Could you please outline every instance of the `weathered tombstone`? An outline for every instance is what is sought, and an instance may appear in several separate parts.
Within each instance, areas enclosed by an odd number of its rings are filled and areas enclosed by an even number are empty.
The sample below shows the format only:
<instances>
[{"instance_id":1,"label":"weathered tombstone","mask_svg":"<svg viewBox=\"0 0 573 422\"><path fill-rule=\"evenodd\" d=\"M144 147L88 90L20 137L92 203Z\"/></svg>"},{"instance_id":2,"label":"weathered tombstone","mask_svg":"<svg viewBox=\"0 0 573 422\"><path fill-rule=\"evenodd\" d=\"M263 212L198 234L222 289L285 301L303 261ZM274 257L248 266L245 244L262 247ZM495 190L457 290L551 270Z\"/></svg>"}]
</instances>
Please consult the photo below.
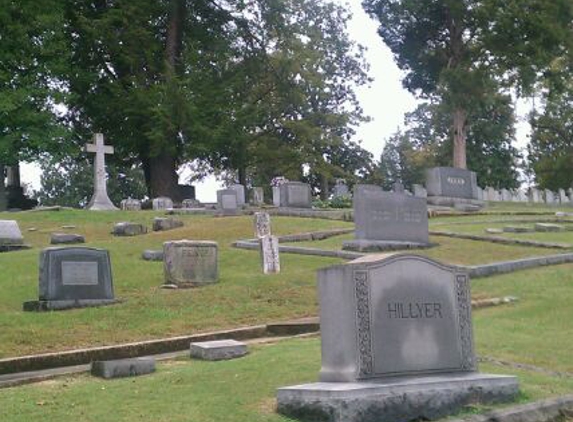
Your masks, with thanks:
<instances>
[{"instance_id":1,"label":"weathered tombstone","mask_svg":"<svg viewBox=\"0 0 573 422\"><path fill-rule=\"evenodd\" d=\"M106 305L115 303L110 257L107 250L83 247L51 247L43 250L40 255L39 300L24 303L24 311L43 311Z\"/></svg>"},{"instance_id":2,"label":"weathered tombstone","mask_svg":"<svg viewBox=\"0 0 573 422\"><path fill-rule=\"evenodd\" d=\"M279 242L277 236L266 235L259 238L261 262L264 274L275 274L280 273Z\"/></svg>"},{"instance_id":3,"label":"weathered tombstone","mask_svg":"<svg viewBox=\"0 0 573 422\"><path fill-rule=\"evenodd\" d=\"M493 187L489 186L485 188L485 200L488 201L494 201L495 199L495 190Z\"/></svg>"},{"instance_id":4,"label":"weathered tombstone","mask_svg":"<svg viewBox=\"0 0 573 422\"><path fill-rule=\"evenodd\" d=\"M142 254L142 259L148 261L163 261L164 256L163 251L164 250L144 250Z\"/></svg>"},{"instance_id":5,"label":"weathered tombstone","mask_svg":"<svg viewBox=\"0 0 573 422\"><path fill-rule=\"evenodd\" d=\"M165 197L158 197L153 199L152 204L152 208L157 211L159 210L163 210L172 209L173 207L173 202L171 198Z\"/></svg>"},{"instance_id":6,"label":"weathered tombstone","mask_svg":"<svg viewBox=\"0 0 573 422\"><path fill-rule=\"evenodd\" d=\"M482 188L478 186L476 188L477 194L477 198L479 201L483 201L484 199L484 192Z\"/></svg>"},{"instance_id":7,"label":"weathered tombstone","mask_svg":"<svg viewBox=\"0 0 573 422\"><path fill-rule=\"evenodd\" d=\"M200 208L204 207L203 205L199 200L195 199L184 199L182 202L182 208L185 209L189 209Z\"/></svg>"},{"instance_id":8,"label":"weathered tombstone","mask_svg":"<svg viewBox=\"0 0 573 422\"><path fill-rule=\"evenodd\" d=\"M262 187L253 187L252 190L252 203L253 205L258 207L264 205L264 191Z\"/></svg>"},{"instance_id":9,"label":"weathered tombstone","mask_svg":"<svg viewBox=\"0 0 573 422\"><path fill-rule=\"evenodd\" d=\"M413 192L415 197L423 198L427 198L427 192L425 188L421 185L417 184L414 184L413 187Z\"/></svg>"},{"instance_id":10,"label":"weathered tombstone","mask_svg":"<svg viewBox=\"0 0 573 422\"><path fill-rule=\"evenodd\" d=\"M142 224L138 223L126 222L120 222L115 224L112 230L112 234L115 236L135 236L142 235L147 233L147 227Z\"/></svg>"},{"instance_id":11,"label":"weathered tombstone","mask_svg":"<svg viewBox=\"0 0 573 422\"><path fill-rule=\"evenodd\" d=\"M560 188L558 192L559 196L559 202L562 204L567 204L569 201L569 199L565 190L561 188Z\"/></svg>"},{"instance_id":12,"label":"weathered tombstone","mask_svg":"<svg viewBox=\"0 0 573 422\"><path fill-rule=\"evenodd\" d=\"M271 234L271 225L270 214L263 212L254 212L254 221L255 237L260 238Z\"/></svg>"},{"instance_id":13,"label":"weathered tombstone","mask_svg":"<svg viewBox=\"0 0 573 422\"><path fill-rule=\"evenodd\" d=\"M372 185L356 185L353 200L355 228L355 240L343 242L343 249L363 251L369 251L415 247L425 247L430 246L429 241L427 206L425 199L398 193L384 192L380 187Z\"/></svg>"},{"instance_id":14,"label":"weathered tombstone","mask_svg":"<svg viewBox=\"0 0 573 422\"><path fill-rule=\"evenodd\" d=\"M510 202L512 198L511 192L508 190L504 188L505 189L501 189L501 200L505 202Z\"/></svg>"},{"instance_id":15,"label":"weathered tombstone","mask_svg":"<svg viewBox=\"0 0 573 422\"><path fill-rule=\"evenodd\" d=\"M277 207L280 207L280 186L274 186L272 187L273 201L273 205Z\"/></svg>"},{"instance_id":16,"label":"weathered tombstone","mask_svg":"<svg viewBox=\"0 0 573 422\"><path fill-rule=\"evenodd\" d=\"M320 382L281 388L277 392L278 412L303 419L345 422L430 420L442 418L479 399L483 402L500 402L514 400L518 393L517 377L477 373L473 342L469 275L463 269L447 266L422 256L398 254L368 256L345 264L318 270L318 287L320 307L322 362Z\"/></svg>"},{"instance_id":17,"label":"weathered tombstone","mask_svg":"<svg viewBox=\"0 0 573 422\"><path fill-rule=\"evenodd\" d=\"M334 188L333 189L333 197L336 198L349 198L351 195L348 187L345 180L343 179L336 179Z\"/></svg>"},{"instance_id":18,"label":"weathered tombstone","mask_svg":"<svg viewBox=\"0 0 573 422\"><path fill-rule=\"evenodd\" d=\"M249 352L245 343L230 339L228 340L218 340L202 342L194 342L190 344L190 357L204 360L214 361L234 359L245 355Z\"/></svg>"},{"instance_id":19,"label":"weathered tombstone","mask_svg":"<svg viewBox=\"0 0 573 422\"><path fill-rule=\"evenodd\" d=\"M0 252L3 252L16 250L27 249L31 247L25 244L24 239L20 230L19 226L17 222L13 220L0 220Z\"/></svg>"},{"instance_id":20,"label":"weathered tombstone","mask_svg":"<svg viewBox=\"0 0 573 422\"><path fill-rule=\"evenodd\" d=\"M125 211L141 211L142 207L142 204L140 200L131 198L128 198L121 201L121 209Z\"/></svg>"},{"instance_id":21,"label":"weathered tombstone","mask_svg":"<svg viewBox=\"0 0 573 422\"><path fill-rule=\"evenodd\" d=\"M565 231L565 227L563 225L550 223L536 223L534 227L536 232L556 232Z\"/></svg>"},{"instance_id":22,"label":"weathered tombstone","mask_svg":"<svg viewBox=\"0 0 573 422\"><path fill-rule=\"evenodd\" d=\"M551 205L555 204L555 197L554 193L550 190L549 189L545 189L544 191L544 195L546 204Z\"/></svg>"},{"instance_id":23,"label":"weathered tombstone","mask_svg":"<svg viewBox=\"0 0 573 422\"><path fill-rule=\"evenodd\" d=\"M93 361L91 365L91 374L94 376L106 379L111 379L125 377L139 376L155 372L156 368L155 362L155 358L151 357L143 357L138 358L133 358L104 361Z\"/></svg>"},{"instance_id":24,"label":"weathered tombstone","mask_svg":"<svg viewBox=\"0 0 573 422\"><path fill-rule=\"evenodd\" d=\"M165 284L180 287L193 287L212 284L218 282L218 247L216 242L206 241L199 241L182 240L178 241L165 242L163 247Z\"/></svg>"},{"instance_id":25,"label":"weathered tombstone","mask_svg":"<svg viewBox=\"0 0 573 422\"><path fill-rule=\"evenodd\" d=\"M234 190L236 191L237 195L237 204L239 208L243 207L245 205L246 201L245 189L244 185L237 183L230 186L229 189Z\"/></svg>"},{"instance_id":26,"label":"weathered tombstone","mask_svg":"<svg viewBox=\"0 0 573 422\"><path fill-rule=\"evenodd\" d=\"M224 216L233 216L239 214L239 208L237 196L237 191L233 189L226 189L222 190L217 190L217 207L220 214Z\"/></svg>"},{"instance_id":27,"label":"weathered tombstone","mask_svg":"<svg viewBox=\"0 0 573 422\"><path fill-rule=\"evenodd\" d=\"M118 210L109 198L107 192L107 186L105 166L105 154L114 154L114 149L110 146L106 146L104 143L104 136L100 133L96 133L94 136L94 143L85 145L85 151L96 154L94 169L94 193L86 208L89 210Z\"/></svg>"},{"instance_id":28,"label":"weathered tombstone","mask_svg":"<svg viewBox=\"0 0 573 422\"><path fill-rule=\"evenodd\" d=\"M453 206L457 202L471 203L477 205L483 205L483 201L478 201L477 196L477 180L476 173L465 169L446 167L437 167L426 170L426 186L428 203L435 205Z\"/></svg>"},{"instance_id":29,"label":"weathered tombstone","mask_svg":"<svg viewBox=\"0 0 573 422\"><path fill-rule=\"evenodd\" d=\"M300 182L294 182L290 181L280 185L280 206L288 208L311 208L312 204L312 199L310 185Z\"/></svg>"},{"instance_id":30,"label":"weathered tombstone","mask_svg":"<svg viewBox=\"0 0 573 422\"><path fill-rule=\"evenodd\" d=\"M528 202L528 198L527 195L523 190L519 189L518 192L518 198L519 202Z\"/></svg>"},{"instance_id":31,"label":"weathered tombstone","mask_svg":"<svg viewBox=\"0 0 573 422\"><path fill-rule=\"evenodd\" d=\"M530 201L534 203L538 203L542 202L541 193L536 188L532 187L531 189L530 187L529 193Z\"/></svg>"},{"instance_id":32,"label":"weathered tombstone","mask_svg":"<svg viewBox=\"0 0 573 422\"><path fill-rule=\"evenodd\" d=\"M85 238L83 235L68 233L51 233L50 238L50 243L54 245L59 244L76 244L85 243Z\"/></svg>"},{"instance_id":33,"label":"weathered tombstone","mask_svg":"<svg viewBox=\"0 0 573 422\"><path fill-rule=\"evenodd\" d=\"M153 231L165 231L172 230L178 228L185 226L184 225L183 221L173 218L169 218L155 217L153 220L153 225L152 227Z\"/></svg>"}]
</instances>

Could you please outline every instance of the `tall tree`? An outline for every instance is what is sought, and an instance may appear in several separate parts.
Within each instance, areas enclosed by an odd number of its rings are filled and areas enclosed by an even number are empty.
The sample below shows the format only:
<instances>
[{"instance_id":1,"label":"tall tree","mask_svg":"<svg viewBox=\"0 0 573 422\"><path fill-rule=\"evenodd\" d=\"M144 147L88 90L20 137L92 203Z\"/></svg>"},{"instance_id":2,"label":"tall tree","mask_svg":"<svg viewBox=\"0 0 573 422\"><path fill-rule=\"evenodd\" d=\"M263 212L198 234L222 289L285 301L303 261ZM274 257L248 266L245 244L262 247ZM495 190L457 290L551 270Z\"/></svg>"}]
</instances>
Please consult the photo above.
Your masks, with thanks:
<instances>
[{"instance_id":1,"label":"tall tree","mask_svg":"<svg viewBox=\"0 0 573 422\"><path fill-rule=\"evenodd\" d=\"M423 98L437 99L448 112L450 119L450 136L453 146L453 166L461 168L467 168L466 144L468 137L470 110L475 99L487 94L491 78L498 78L509 84L528 89L550 67L552 60L560 55L571 37L570 26L573 15L573 4L567 0L363 0L364 9L380 22L379 34L392 51L400 68L406 72L403 83L407 89Z\"/></svg>"}]
</instances>

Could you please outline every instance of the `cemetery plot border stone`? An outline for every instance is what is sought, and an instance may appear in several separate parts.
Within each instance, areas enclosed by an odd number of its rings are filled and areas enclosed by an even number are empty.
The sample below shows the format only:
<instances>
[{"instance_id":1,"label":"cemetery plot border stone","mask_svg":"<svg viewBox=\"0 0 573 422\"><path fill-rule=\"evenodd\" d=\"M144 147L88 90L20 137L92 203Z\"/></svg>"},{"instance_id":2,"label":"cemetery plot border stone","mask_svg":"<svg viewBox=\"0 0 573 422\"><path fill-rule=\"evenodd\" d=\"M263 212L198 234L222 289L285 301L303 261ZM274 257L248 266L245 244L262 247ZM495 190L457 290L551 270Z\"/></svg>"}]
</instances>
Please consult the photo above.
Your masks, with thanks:
<instances>
[{"instance_id":1,"label":"cemetery plot border stone","mask_svg":"<svg viewBox=\"0 0 573 422\"><path fill-rule=\"evenodd\" d=\"M559 224L545 223L536 223L535 226L535 231L540 232L558 232L565 231L565 227L564 226Z\"/></svg>"},{"instance_id":2,"label":"cemetery plot border stone","mask_svg":"<svg viewBox=\"0 0 573 422\"><path fill-rule=\"evenodd\" d=\"M153 231L167 231L179 228L184 226L184 223L180 220L172 218L155 217L153 221Z\"/></svg>"},{"instance_id":3,"label":"cemetery plot border stone","mask_svg":"<svg viewBox=\"0 0 573 422\"><path fill-rule=\"evenodd\" d=\"M32 247L24 243L24 239L20 230L18 223L14 220L0 220L0 252L4 252L15 251L25 249L29 249Z\"/></svg>"},{"instance_id":4,"label":"cemetery plot border stone","mask_svg":"<svg viewBox=\"0 0 573 422\"><path fill-rule=\"evenodd\" d=\"M212 361L227 360L238 358L244 356L248 353L247 345L245 343L234 340L214 340L216 341L198 342L192 342L190 345L190 357L199 359Z\"/></svg>"},{"instance_id":5,"label":"cemetery plot border stone","mask_svg":"<svg viewBox=\"0 0 573 422\"><path fill-rule=\"evenodd\" d=\"M142 224L129 222L121 222L115 224L113 228L111 233L116 236L136 236L146 234L148 231L147 227Z\"/></svg>"},{"instance_id":6,"label":"cemetery plot border stone","mask_svg":"<svg viewBox=\"0 0 573 422\"><path fill-rule=\"evenodd\" d=\"M506 226L504 227L503 228L503 232L508 233L528 233L536 231L533 228L521 226Z\"/></svg>"},{"instance_id":7,"label":"cemetery plot border stone","mask_svg":"<svg viewBox=\"0 0 573 422\"><path fill-rule=\"evenodd\" d=\"M142 254L142 259L148 261L163 261L164 255L163 250L144 250Z\"/></svg>"},{"instance_id":8,"label":"cemetery plot border stone","mask_svg":"<svg viewBox=\"0 0 573 422\"><path fill-rule=\"evenodd\" d=\"M104 361L93 361L91 367L91 375L106 379L137 376L153 373L156 369L155 359L151 357L146 358L137 358L116 360Z\"/></svg>"},{"instance_id":9,"label":"cemetery plot border stone","mask_svg":"<svg viewBox=\"0 0 573 422\"><path fill-rule=\"evenodd\" d=\"M85 243L85 238L83 235L68 233L52 233L50 236L50 243L54 245L61 244L78 244Z\"/></svg>"},{"instance_id":10,"label":"cemetery plot border stone","mask_svg":"<svg viewBox=\"0 0 573 422\"><path fill-rule=\"evenodd\" d=\"M24 302L23 307L24 311L39 311L60 310L76 308L110 305L119 302L114 296L110 257L108 250L84 247L51 247L43 250L40 254L39 281L39 300L35 301Z\"/></svg>"},{"instance_id":11,"label":"cemetery plot border stone","mask_svg":"<svg viewBox=\"0 0 573 422\"><path fill-rule=\"evenodd\" d=\"M512 401L519 392L517 377L477 373L473 342L469 275L464 269L445 265L421 256L401 254L388 254L361 258L346 264L329 267L318 271L322 356L320 382L281 388L277 392L277 406L280 413L302 419L341 422L371 422L381 420L407 421L421 419L437 419L459 411L465 404Z\"/></svg>"},{"instance_id":12,"label":"cemetery plot border stone","mask_svg":"<svg viewBox=\"0 0 573 422\"><path fill-rule=\"evenodd\" d=\"M218 246L217 242L209 241L201 241L182 240L176 241L165 242L163 246L164 277L165 277L164 287L197 287L217 283L219 278L218 261Z\"/></svg>"}]
</instances>

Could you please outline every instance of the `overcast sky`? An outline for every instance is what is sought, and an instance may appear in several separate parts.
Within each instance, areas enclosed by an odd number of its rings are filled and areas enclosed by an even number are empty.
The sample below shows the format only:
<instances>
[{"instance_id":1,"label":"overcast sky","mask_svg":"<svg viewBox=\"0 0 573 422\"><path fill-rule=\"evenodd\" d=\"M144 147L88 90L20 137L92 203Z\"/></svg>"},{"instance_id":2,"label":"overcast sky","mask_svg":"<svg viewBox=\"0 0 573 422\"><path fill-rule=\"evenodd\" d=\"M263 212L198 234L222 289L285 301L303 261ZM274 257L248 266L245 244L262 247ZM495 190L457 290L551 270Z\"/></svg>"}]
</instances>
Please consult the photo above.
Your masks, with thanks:
<instances>
[{"instance_id":1,"label":"overcast sky","mask_svg":"<svg viewBox=\"0 0 573 422\"><path fill-rule=\"evenodd\" d=\"M362 140L362 147L373 153L375 159L379 160L384 144L384 140L390 136L402 125L404 113L415 109L416 101L414 97L401 87L401 72L394 63L391 52L383 43L377 32L377 23L364 12L360 4L360 0L350 0L350 4L343 0L333 0L350 8L353 16L348 29L351 38L367 47L366 58L371 65L370 74L375 80L369 86L361 87L357 92L359 100L366 114L372 118L371 122L363 124L357 131L356 140ZM206 202L214 202L219 184L212 178L196 186L197 199ZM22 169L22 178L24 182L31 183L37 190L39 187L39 174L35 166L23 164ZM526 141L527 126L522 123L518 127L519 146L523 146ZM522 103L519 108L522 112L528 108Z\"/></svg>"}]
</instances>

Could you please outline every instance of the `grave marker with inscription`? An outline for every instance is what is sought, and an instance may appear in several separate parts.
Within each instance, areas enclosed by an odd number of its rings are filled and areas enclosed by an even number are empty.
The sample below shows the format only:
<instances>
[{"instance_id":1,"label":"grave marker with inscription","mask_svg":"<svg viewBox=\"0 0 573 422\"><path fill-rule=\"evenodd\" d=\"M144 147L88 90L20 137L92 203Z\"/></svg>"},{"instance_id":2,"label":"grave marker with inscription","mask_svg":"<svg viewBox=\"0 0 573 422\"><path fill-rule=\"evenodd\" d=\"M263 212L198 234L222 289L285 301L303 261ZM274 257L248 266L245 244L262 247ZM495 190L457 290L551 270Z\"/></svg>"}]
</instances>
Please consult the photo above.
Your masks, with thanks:
<instances>
[{"instance_id":1,"label":"grave marker with inscription","mask_svg":"<svg viewBox=\"0 0 573 422\"><path fill-rule=\"evenodd\" d=\"M237 183L230 186L229 189L236 191L237 203L237 204L239 208L244 206L246 201L245 186L241 184Z\"/></svg>"},{"instance_id":2,"label":"grave marker with inscription","mask_svg":"<svg viewBox=\"0 0 573 422\"><path fill-rule=\"evenodd\" d=\"M259 238L261 262L264 274L276 274L280 273L279 241L276 236L266 235Z\"/></svg>"},{"instance_id":3,"label":"grave marker with inscription","mask_svg":"<svg viewBox=\"0 0 573 422\"><path fill-rule=\"evenodd\" d=\"M262 187L253 187L252 190L252 204L257 207L260 206L264 205L264 191Z\"/></svg>"},{"instance_id":4,"label":"grave marker with inscription","mask_svg":"<svg viewBox=\"0 0 573 422\"><path fill-rule=\"evenodd\" d=\"M280 206L288 208L312 208L312 198L310 185L300 182L294 182L290 181L280 185Z\"/></svg>"},{"instance_id":5,"label":"grave marker with inscription","mask_svg":"<svg viewBox=\"0 0 573 422\"><path fill-rule=\"evenodd\" d=\"M126 199L122 200L120 205L122 210L127 211L141 211L142 207L142 204L140 200L131 198Z\"/></svg>"},{"instance_id":6,"label":"grave marker with inscription","mask_svg":"<svg viewBox=\"0 0 573 422\"><path fill-rule=\"evenodd\" d=\"M367 256L348 263L327 268L318 271L318 285L320 308L322 359L320 382L281 388L277 391L278 412L297 417L338 422L357 422L395 420L439 419L457 411L463 406L476 401L476 390L482 402L497 402L513 400L518 394L518 381L512 376L481 374L477 372L472 330L470 284L467 272L463 269L444 265L423 256L400 254Z\"/></svg>"},{"instance_id":7,"label":"grave marker with inscription","mask_svg":"<svg viewBox=\"0 0 573 422\"><path fill-rule=\"evenodd\" d=\"M344 242L343 249L363 251L393 249L416 247L430 247L429 238L427 208L426 199L410 196L403 193L384 192L380 187L372 185L356 185L353 200L355 228L355 240Z\"/></svg>"},{"instance_id":8,"label":"grave marker with inscription","mask_svg":"<svg viewBox=\"0 0 573 422\"><path fill-rule=\"evenodd\" d=\"M108 305L116 302L114 296L110 257L107 250L84 247L54 247L44 249L40 255L39 300L24 303L24 311L42 311Z\"/></svg>"},{"instance_id":9,"label":"grave marker with inscription","mask_svg":"<svg viewBox=\"0 0 573 422\"><path fill-rule=\"evenodd\" d=\"M239 214L239 205L237 195L237 191L233 189L225 189L217 191L217 207L220 215L225 216L234 216Z\"/></svg>"},{"instance_id":10,"label":"grave marker with inscription","mask_svg":"<svg viewBox=\"0 0 573 422\"><path fill-rule=\"evenodd\" d=\"M270 214L263 212L254 212L254 228L256 238L260 238L271 234L271 225Z\"/></svg>"},{"instance_id":11,"label":"grave marker with inscription","mask_svg":"<svg viewBox=\"0 0 573 422\"><path fill-rule=\"evenodd\" d=\"M428 203L435 205L453 206L457 203L468 203L483 206L483 201L478 200L477 186L477 178L476 173L465 169L446 167L437 167L426 170L426 186L428 199Z\"/></svg>"},{"instance_id":12,"label":"grave marker with inscription","mask_svg":"<svg viewBox=\"0 0 573 422\"><path fill-rule=\"evenodd\" d=\"M163 247L165 284L180 287L194 287L211 284L218 282L218 246L216 242L208 241L199 241L182 240L178 241L165 242Z\"/></svg>"},{"instance_id":13,"label":"grave marker with inscription","mask_svg":"<svg viewBox=\"0 0 573 422\"><path fill-rule=\"evenodd\" d=\"M172 209L174 204L172 199L167 197L157 197L152 200L152 207L154 211Z\"/></svg>"}]
</instances>

